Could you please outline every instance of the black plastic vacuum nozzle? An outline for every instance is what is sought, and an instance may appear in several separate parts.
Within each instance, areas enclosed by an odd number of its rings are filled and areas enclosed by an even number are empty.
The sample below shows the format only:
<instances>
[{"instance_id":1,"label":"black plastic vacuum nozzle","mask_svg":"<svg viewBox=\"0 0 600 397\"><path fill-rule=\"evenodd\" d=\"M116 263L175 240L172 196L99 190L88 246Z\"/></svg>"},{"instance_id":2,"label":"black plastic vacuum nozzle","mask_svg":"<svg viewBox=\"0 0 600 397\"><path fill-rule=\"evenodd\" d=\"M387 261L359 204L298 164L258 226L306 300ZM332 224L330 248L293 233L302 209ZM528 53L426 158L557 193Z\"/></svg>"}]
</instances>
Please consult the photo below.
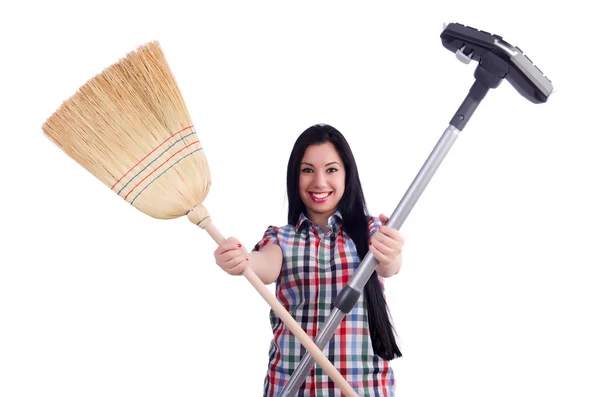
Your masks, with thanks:
<instances>
[{"instance_id":1,"label":"black plastic vacuum nozzle","mask_svg":"<svg viewBox=\"0 0 600 397\"><path fill-rule=\"evenodd\" d=\"M455 53L458 59L467 64L473 60L479 63L474 73L475 81L464 101L450 122L452 126L462 131L478 106L490 89L497 88L504 78L524 97L533 103L545 103L553 90L552 83L541 71L518 47L514 47L508 43L500 36L457 23L451 23L446 26L440 36L444 47Z\"/></svg>"},{"instance_id":2,"label":"black plastic vacuum nozzle","mask_svg":"<svg viewBox=\"0 0 600 397\"><path fill-rule=\"evenodd\" d=\"M523 96L533 103L546 102L553 89L552 83L542 72L520 49L509 44L500 36L457 23L449 23L440 35L444 47L456 54L457 58L466 63L474 60L480 63L480 67L493 74L505 74L497 77L504 78Z\"/></svg>"}]
</instances>

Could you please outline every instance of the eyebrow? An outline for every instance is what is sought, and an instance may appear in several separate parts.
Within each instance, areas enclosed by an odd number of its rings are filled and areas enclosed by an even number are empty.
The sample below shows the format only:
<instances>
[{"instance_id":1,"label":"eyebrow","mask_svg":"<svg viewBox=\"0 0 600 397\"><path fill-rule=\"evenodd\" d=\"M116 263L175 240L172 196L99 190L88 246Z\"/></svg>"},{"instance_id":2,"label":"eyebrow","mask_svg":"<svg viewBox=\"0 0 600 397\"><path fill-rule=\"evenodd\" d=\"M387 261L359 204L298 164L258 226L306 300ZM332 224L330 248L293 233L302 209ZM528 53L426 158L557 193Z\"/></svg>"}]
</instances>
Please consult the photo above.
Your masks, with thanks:
<instances>
[{"instance_id":1,"label":"eyebrow","mask_svg":"<svg viewBox=\"0 0 600 397\"><path fill-rule=\"evenodd\" d=\"M333 164L336 164L341 167L341 163L340 165L339 163L335 161L333 162L332 162L325 164L325 167L329 166ZM305 164L310 166L313 167L314 167L314 165L310 163L306 162L301 162L301 164Z\"/></svg>"}]
</instances>

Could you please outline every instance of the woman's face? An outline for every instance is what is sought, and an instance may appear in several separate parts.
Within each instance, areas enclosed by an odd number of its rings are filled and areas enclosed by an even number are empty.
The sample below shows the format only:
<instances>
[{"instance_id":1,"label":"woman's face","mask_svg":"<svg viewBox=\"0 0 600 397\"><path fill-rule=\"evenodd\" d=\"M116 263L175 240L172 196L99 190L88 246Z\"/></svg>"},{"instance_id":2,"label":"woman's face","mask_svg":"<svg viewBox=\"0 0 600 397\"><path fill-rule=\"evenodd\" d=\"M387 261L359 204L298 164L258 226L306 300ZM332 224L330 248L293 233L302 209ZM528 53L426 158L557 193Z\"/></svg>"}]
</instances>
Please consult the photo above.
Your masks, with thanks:
<instances>
[{"instance_id":1,"label":"woman's face","mask_svg":"<svg viewBox=\"0 0 600 397\"><path fill-rule=\"evenodd\" d=\"M307 216L313 220L320 219L325 220L336 211L339 202L345 190L345 169L342 161L333 144L329 143L311 145L306 150L300 164L299 189L300 196L307 209Z\"/></svg>"}]
</instances>

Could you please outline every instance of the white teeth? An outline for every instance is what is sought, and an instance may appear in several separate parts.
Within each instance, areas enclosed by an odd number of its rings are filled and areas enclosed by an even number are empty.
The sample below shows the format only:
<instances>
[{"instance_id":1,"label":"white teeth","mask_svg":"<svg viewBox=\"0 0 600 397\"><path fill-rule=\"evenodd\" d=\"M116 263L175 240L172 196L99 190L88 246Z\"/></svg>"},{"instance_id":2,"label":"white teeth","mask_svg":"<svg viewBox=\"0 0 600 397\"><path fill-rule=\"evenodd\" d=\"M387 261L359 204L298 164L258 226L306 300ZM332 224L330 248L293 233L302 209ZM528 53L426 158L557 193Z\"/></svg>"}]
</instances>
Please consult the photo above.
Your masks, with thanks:
<instances>
[{"instance_id":1,"label":"white teeth","mask_svg":"<svg viewBox=\"0 0 600 397\"><path fill-rule=\"evenodd\" d=\"M328 193L313 193L312 195L317 198L321 199L326 197L330 194Z\"/></svg>"}]
</instances>

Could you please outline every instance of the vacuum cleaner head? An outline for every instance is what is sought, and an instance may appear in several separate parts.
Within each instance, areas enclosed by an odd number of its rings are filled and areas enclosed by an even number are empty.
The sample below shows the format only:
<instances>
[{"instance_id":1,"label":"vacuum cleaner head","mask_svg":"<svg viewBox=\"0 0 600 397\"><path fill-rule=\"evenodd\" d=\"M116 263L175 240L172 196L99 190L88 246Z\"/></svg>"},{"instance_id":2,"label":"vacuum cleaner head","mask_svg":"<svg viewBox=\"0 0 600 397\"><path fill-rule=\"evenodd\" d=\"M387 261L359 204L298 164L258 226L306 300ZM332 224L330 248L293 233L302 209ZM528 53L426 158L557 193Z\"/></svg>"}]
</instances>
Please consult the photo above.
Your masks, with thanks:
<instances>
[{"instance_id":1,"label":"vacuum cleaner head","mask_svg":"<svg viewBox=\"0 0 600 397\"><path fill-rule=\"evenodd\" d=\"M440 36L444 47L455 53L458 59L467 64L472 60L479 62L479 66L501 78L505 78L519 93L533 103L542 103L546 101L554 89L551 82L533 62L523 53L521 49L508 43L500 36L457 23L447 24Z\"/></svg>"}]
</instances>

